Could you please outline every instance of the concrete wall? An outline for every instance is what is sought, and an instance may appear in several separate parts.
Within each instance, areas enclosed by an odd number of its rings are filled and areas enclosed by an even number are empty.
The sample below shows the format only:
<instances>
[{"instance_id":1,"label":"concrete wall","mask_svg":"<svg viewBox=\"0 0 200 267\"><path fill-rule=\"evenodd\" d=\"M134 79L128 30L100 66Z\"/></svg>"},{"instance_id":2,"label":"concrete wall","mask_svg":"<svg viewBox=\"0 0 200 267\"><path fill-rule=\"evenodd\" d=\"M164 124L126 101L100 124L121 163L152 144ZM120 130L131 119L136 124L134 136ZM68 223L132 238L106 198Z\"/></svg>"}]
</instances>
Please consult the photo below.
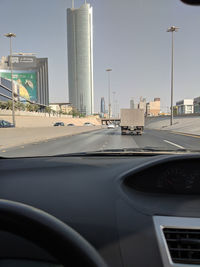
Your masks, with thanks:
<instances>
[{"instance_id":1,"label":"concrete wall","mask_svg":"<svg viewBox=\"0 0 200 267\"><path fill-rule=\"evenodd\" d=\"M146 118L145 128L153 129L166 130L171 130L180 132L193 134L200 135L200 116L176 116L174 119L172 127L170 124L170 117L168 116L162 117Z\"/></svg>"},{"instance_id":2,"label":"concrete wall","mask_svg":"<svg viewBox=\"0 0 200 267\"><path fill-rule=\"evenodd\" d=\"M89 118L75 118L65 117L59 118L59 117L37 116L33 116L27 115L29 116L24 116L20 115L22 116L16 116L16 127L20 127L18 128L25 127L52 127L52 125L56 122L62 121L65 125L71 123L72 123L77 126L84 126L82 125L86 122L89 122L95 125L101 125L101 120L93 117ZM12 116L10 115L6 115L0 114L0 120L5 120L11 122L12 122Z\"/></svg>"},{"instance_id":3,"label":"concrete wall","mask_svg":"<svg viewBox=\"0 0 200 267\"><path fill-rule=\"evenodd\" d=\"M45 117L62 118L72 118L72 115L56 115L50 114L50 115L47 113L34 112L22 111L16 110L15 113L16 116L23 116L40 117ZM12 111L10 110L1 110L0 108L0 116L8 116L12 115Z\"/></svg>"}]
</instances>

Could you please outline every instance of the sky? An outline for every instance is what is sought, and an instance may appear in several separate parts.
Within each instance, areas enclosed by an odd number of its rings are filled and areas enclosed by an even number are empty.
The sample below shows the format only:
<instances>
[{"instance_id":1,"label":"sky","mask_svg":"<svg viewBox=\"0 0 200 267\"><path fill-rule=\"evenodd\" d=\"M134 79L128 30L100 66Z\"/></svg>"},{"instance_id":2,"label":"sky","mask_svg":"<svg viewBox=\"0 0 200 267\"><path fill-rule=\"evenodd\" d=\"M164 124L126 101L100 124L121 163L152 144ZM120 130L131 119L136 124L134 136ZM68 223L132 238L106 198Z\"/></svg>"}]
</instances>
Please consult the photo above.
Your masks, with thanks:
<instances>
[{"instance_id":1,"label":"sky","mask_svg":"<svg viewBox=\"0 0 200 267\"><path fill-rule=\"evenodd\" d=\"M167 27L174 25L181 28L175 35L174 59L175 63L174 72L174 102L186 98L193 98L200 95L200 7L193 7L184 4L178 0L87 0L93 6L94 56L94 84L95 112L100 111L100 98L104 96L107 104L108 92L106 69L112 67L111 78L111 92L115 92L115 97L121 108L129 107L130 98L134 97L136 103L141 95L150 102L156 97L161 97L161 107L165 112L170 105L171 41L171 34L166 32ZM49 82L50 102L68 102L68 77L67 54L67 42L66 9L71 6L71 0L0 0L0 56L6 56L9 52L9 41L2 34L13 31L17 36L13 41L13 52L31 52L36 53L38 57L47 57L49 65ZM76 8L80 7L85 0L74 0Z\"/></svg>"}]
</instances>

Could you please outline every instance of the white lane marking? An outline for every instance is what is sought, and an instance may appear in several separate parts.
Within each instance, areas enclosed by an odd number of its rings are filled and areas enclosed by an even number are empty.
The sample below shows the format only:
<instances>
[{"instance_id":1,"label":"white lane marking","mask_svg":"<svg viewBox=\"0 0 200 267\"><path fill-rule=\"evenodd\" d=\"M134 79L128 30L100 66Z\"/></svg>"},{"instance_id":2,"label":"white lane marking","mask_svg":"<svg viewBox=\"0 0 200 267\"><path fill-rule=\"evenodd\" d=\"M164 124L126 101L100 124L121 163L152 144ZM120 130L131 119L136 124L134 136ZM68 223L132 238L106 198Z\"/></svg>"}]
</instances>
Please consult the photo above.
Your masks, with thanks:
<instances>
[{"instance_id":1,"label":"white lane marking","mask_svg":"<svg viewBox=\"0 0 200 267\"><path fill-rule=\"evenodd\" d=\"M179 148L184 149L184 147L174 143L167 140L162 140L165 142L175 146Z\"/></svg>"}]
</instances>

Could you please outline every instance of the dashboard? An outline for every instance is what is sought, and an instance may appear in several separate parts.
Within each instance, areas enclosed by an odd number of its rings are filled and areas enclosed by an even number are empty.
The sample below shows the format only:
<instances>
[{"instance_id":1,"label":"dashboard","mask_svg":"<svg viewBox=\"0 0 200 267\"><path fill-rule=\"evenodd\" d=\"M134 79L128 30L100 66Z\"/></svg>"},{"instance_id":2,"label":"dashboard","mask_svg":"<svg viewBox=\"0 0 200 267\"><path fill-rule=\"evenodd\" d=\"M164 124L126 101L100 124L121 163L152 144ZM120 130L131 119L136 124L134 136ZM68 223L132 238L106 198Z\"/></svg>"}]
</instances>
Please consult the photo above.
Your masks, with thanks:
<instances>
[{"instance_id":1,"label":"dashboard","mask_svg":"<svg viewBox=\"0 0 200 267\"><path fill-rule=\"evenodd\" d=\"M175 160L171 162L165 162L157 163L152 166L146 166L142 171L138 170L131 173L125 177L125 184L129 187L136 190L144 192L172 194L185 194L185 195L189 194L193 195L194 194L200 194L200 169L199 171L200 164L198 159L185 159L181 161L179 160Z\"/></svg>"},{"instance_id":2,"label":"dashboard","mask_svg":"<svg viewBox=\"0 0 200 267\"><path fill-rule=\"evenodd\" d=\"M195 218L200 218L200 157L196 155L169 155L147 156L91 156L74 157L52 157L5 159L0 159L0 198L20 202L42 210L54 216L70 226L83 236L88 242L92 244L110 267L129 267L164 266L159 248L153 220L154 216L167 216ZM40 262L56 262L47 252L28 241L20 237L0 230L0 261L7 259L23 259Z\"/></svg>"}]
</instances>

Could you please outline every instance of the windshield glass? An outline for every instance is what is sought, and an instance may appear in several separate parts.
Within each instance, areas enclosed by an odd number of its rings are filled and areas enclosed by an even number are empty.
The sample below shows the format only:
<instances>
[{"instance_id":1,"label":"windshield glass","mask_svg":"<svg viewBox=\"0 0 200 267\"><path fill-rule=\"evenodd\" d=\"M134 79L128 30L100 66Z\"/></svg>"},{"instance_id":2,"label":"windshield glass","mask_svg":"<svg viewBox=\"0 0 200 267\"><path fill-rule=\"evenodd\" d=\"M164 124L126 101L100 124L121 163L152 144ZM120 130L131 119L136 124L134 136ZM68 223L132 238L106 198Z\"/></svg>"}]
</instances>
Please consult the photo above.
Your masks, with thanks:
<instances>
[{"instance_id":1,"label":"windshield glass","mask_svg":"<svg viewBox=\"0 0 200 267\"><path fill-rule=\"evenodd\" d=\"M69 153L126 149L138 151L142 149L165 151L200 151L200 81L199 77L200 59L199 47L200 7L190 6L178 0L126 0L122 1L110 0L97 1L93 0L3 0L0 4L1 10L0 23L1 27L0 72L0 156L12 157L68 154Z\"/></svg>"}]
</instances>

